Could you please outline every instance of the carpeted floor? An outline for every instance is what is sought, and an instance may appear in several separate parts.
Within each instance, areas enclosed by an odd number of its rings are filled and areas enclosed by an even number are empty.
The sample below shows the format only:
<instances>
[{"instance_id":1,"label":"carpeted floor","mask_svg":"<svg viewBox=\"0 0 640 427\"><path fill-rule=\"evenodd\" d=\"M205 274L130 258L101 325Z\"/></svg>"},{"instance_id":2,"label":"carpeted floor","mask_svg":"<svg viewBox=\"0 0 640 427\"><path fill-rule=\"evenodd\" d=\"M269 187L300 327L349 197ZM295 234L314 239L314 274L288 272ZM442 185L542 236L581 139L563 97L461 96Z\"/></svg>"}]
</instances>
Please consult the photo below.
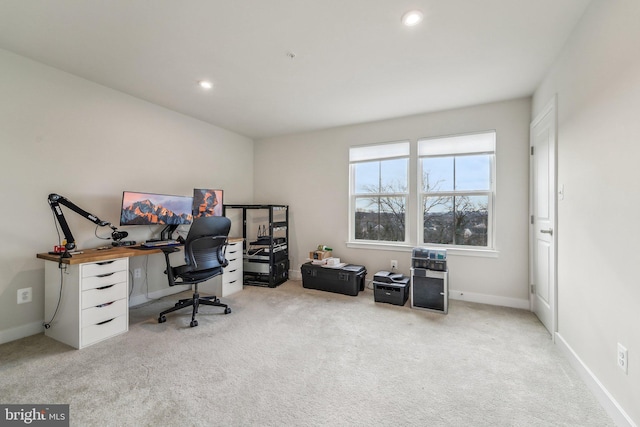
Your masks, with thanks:
<instances>
[{"instance_id":1,"label":"carpeted floor","mask_svg":"<svg viewBox=\"0 0 640 427\"><path fill-rule=\"evenodd\" d=\"M392 426L611 426L615 425L551 341L547 332L531 312L451 300L447 315L374 302L371 289L355 297L304 289L300 281L290 281L276 288L249 287L225 299L234 312L225 316L218 308L202 307L198 316L199 327L189 328L189 310L169 315L166 323L157 324L157 313L172 305L179 296L173 296L130 310L130 332L79 351L39 334L0 346L0 403L43 404L70 403L71 426Z\"/></svg>"}]
</instances>

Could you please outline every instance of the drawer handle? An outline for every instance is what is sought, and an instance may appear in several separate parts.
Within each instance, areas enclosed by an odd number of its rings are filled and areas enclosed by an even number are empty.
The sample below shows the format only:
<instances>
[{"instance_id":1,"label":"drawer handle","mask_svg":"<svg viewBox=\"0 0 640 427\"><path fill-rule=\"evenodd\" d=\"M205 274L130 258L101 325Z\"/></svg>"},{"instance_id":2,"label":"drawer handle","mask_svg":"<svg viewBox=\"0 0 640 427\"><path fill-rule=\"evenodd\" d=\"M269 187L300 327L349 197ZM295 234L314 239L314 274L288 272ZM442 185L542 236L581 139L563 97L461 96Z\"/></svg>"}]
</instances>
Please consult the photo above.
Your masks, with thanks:
<instances>
[{"instance_id":1,"label":"drawer handle","mask_svg":"<svg viewBox=\"0 0 640 427\"><path fill-rule=\"evenodd\" d=\"M99 262L96 264L101 265L107 265L112 263L116 261L115 260L111 260L109 261Z\"/></svg>"},{"instance_id":2,"label":"drawer handle","mask_svg":"<svg viewBox=\"0 0 640 427\"><path fill-rule=\"evenodd\" d=\"M110 276L116 273L114 272L110 272L112 273L107 273L95 276L97 277L101 277L99 278L106 277Z\"/></svg>"},{"instance_id":3,"label":"drawer handle","mask_svg":"<svg viewBox=\"0 0 640 427\"><path fill-rule=\"evenodd\" d=\"M233 250L235 251L229 251L230 255L231 254L237 253L237 250Z\"/></svg>"},{"instance_id":4,"label":"drawer handle","mask_svg":"<svg viewBox=\"0 0 640 427\"><path fill-rule=\"evenodd\" d=\"M238 280L235 280L228 282L228 284L232 284L236 282Z\"/></svg>"},{"instance_id":5,"label":"drawer handle","mask_svg":"<svg viewBox=\"0 0 640 427\"><path fill-rule=\"evenodd\" d=\"M100 322L95 325L102 325L110 322L116 318L113 318L102 322Z\"/></svg>"},{"instance_id":6,"label":"drawer handle","mask_svg":"<svg viewBox=\"0 0 640 427\"><path fill-rule=\"evenodd\" d=\"M113 301L106 303L95 306L98 308L101 308L106 307L114 303L116 301Z\"/></svg>"},{"instance_id":7,"label":"drawer handle","mask_svg":"<svg viewBox=\"0 0 640 427\"><path fill-rule=\"evenodd\" d=\"M101 287L95 288L98 290L102 290L110 288L116 285L114 284L110 284L112 285L109 285Z\"/></svg>"},{"instance_id":8,"label":"drawer handle","mask_svg":"<svg viewBox=\"0 0 640 427\"><path fill-rule=\"evenodd\" d=\"M231 270L227 273L233 273L237 271L237 269L233 269L235 270Z\"/></svg>"}]
</instances>

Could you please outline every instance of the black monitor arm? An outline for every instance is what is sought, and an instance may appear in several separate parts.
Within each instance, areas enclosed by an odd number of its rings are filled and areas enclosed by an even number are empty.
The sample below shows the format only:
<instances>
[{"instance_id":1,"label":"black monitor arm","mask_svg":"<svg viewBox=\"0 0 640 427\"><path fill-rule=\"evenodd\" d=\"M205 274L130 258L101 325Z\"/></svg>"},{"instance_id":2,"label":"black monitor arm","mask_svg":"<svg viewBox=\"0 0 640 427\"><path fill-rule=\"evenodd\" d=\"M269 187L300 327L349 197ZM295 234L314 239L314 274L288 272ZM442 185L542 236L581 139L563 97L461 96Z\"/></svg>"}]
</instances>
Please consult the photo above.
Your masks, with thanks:
<instances>
[{"instance_id":1,"label":"black monitor arm","mask_svg":"<svg viewBox=\"0 0 640 427\"><path fill-rule=\"evenodd\" d=\"M57 194L53 193L48 196L48 202L63 231L66 241L65 245L66 251L73 250L76 246L74 238L62 211L59 205L63 205L85 218L100 226L109 226L113 230L112 237L113 240L117 241L127 237L128 233L126 232L120 232L109 222L100 220L98 217L82 209L64 197Z\"/></svg>"}]
</instances>

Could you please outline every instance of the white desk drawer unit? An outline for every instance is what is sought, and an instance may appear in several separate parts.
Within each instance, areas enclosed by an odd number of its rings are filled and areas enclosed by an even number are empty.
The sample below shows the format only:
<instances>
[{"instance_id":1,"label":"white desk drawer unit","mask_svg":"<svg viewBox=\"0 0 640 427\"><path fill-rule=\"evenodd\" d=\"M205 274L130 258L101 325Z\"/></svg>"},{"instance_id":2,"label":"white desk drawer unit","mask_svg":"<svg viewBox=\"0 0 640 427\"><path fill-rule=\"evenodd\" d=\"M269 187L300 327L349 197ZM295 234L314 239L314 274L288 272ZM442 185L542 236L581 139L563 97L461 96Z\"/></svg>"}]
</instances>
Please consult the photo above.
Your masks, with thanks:
<instances>
[{"instance_id":1,"label":"white desk drawer unit","mask_svg":"<svg viewBox=\"0 0 640 427\"><path fill-rule=\"evenodd\" d=\"M120 259L110 260L106 261L90 263L81 264L82 270L82 278L101 277L107 277L114 273L124 271L126 272L128 267L128 258L122 258Z\"/></svg>"},{"instance_id":2,"label":"white desk drawer unit","mask_svg":"<svg viewBox=\"0 0 640 427\"><path fill-rule=\"evenodd\" d=\"M226 250L226 259L228 260L229 264L224 268L222 278L222 289L221 296L224 297L242 290L243 288L243 242L238 240L237 242L229 243Z\"/></svg>"},{"instance_id":3,"label":"white desk drawer unit","mask_svg":"<svg viewBox=\"0 0 640 427\"><path fill-rule=\"evenodd\" d=\"M126 315L123 315L89 326L82 328L82 346L85 347L87 346L111 337L128 331L128 320Z\"/></svg>"},{"instance_id":4,"label":"white desk drawer unit","mask_svg":"<svg viewBox=\"0 0 640 427\"><path fill-rule=\"evenodd\" d=\"M110 321L110 320L123 315L128 309L126 299L122 299L97 306L90 307L83 310L82 315L82 327L84 328Z\"/></svg>"},{"instance_id":5,"label":"white desk drawer unit","mask_svg":"<svg viewBox=\"0 0 640 427\"><path fill-rule=\"evenodd\" d=\"M82 293L82 309L88 309L94 307L99 306L119 300L127 298L127 286L126 282L121 281L106 285L98 288L85 290Z\"/></svg>"},{"instance_id":6,"label":"white desk drawer unit","mask_svg":"<svg viewBox=\"0 0 640 427\"><path fill-rule=\"evenodd\" d=\"M49 328L44 331L46 335L79 349L128 331L128 291L129 285L128 258L118 259L67 266L63 273L62 294L58 311ZM58 303L60 280L60 271L55 263L48 262L45 266L45 315L47 322L51 319Z\"/></svg>"}]
</instances>

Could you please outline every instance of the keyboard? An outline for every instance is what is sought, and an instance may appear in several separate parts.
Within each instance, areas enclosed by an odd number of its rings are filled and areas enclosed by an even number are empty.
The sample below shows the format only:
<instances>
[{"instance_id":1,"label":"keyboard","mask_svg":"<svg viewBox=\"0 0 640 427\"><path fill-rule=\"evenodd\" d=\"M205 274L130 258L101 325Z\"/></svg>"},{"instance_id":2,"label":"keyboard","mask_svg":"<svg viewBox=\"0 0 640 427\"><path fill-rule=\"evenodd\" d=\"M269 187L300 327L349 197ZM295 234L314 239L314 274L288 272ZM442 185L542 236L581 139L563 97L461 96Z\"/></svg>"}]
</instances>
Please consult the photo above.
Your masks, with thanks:
<instances>
[{"instance_id":1,"label":"keyboard","mask_svg":"<svg viewBox=\"0 0 640 427\"><path fill-rule=\"evenodd\" d=\"M144 248L153 248L171 246L179 245L181 243L176 240L160 240L156 241L150 241L146 242L141 245Z\"/></svg>"}]
</instances>

